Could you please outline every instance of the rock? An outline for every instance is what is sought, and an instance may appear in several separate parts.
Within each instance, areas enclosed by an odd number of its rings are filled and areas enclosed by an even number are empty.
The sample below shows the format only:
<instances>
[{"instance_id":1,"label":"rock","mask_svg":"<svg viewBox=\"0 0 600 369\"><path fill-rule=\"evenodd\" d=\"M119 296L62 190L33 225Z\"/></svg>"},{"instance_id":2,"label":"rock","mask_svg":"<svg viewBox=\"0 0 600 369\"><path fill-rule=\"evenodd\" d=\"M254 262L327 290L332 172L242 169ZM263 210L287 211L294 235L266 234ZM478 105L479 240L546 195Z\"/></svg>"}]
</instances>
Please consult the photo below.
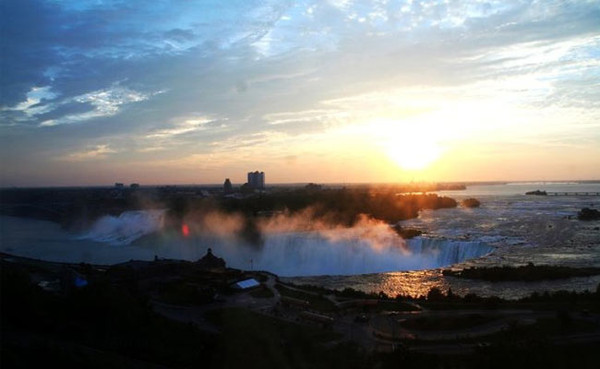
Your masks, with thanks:
<instances>
[{"instance_id":1,"label":"rock","mask_svg":"<svg viewBox=\"0 0 600 369\"><path fill-rule=\"evenodd\" d=\"M421 235L424 233L420 230L411 228L404 228L398 225L395 225L391 227L396 231L396 233L402 237L404 239L410 239Z\"/></svg>"},{"instance_id":2,"label":"rock","mask_svg":"<svg viewBox=\"0 0 600 369\"><path fill-rule=\"evenodd\" d=\"M587 208L583 208L578 212L577 217L580 220L588 221L589 220L600 220L600 212L596 209Z\"/></svg>"},{"instance_id":3,"label":"rock","mask_svg":"<svg viewBox=\"0 0 600 369\"><path fill-rule=\"evenodd\" d=\"M462 200L462 202L461 203L463 207L470 208L476 208L480 206L480 201L474 198L469 198Z\"/></svg>"},{"instance_id":4,"label":"rock","mask_svg":"<svg viewBox=\"0 0 600 369\"><path fill-rule=\"evenodd\" d=\"M526 192L526 195L530 195L545 196L547 195L547 193L546 191L536 190L534 191L532 191Z\"/></svg>"}]
</instances>

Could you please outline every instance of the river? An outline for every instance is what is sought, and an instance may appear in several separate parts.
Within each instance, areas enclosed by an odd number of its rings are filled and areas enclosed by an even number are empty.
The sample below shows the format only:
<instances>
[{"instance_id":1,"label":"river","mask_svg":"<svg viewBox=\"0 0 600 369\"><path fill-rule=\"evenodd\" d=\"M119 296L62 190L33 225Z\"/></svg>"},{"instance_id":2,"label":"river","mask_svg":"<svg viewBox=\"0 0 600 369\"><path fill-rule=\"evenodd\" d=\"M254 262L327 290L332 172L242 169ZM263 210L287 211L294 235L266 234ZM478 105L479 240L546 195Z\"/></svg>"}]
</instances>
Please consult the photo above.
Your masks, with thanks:
<instances>
[{"instance_id":1,"label":"river","mask_svg":"<svg viewBox=\"0 0 600 369\"><path fill-rule=\"evenodd\" d=\"M341 229L312 232L282 232L265 235L264 243L259 247L246 244L238 239L224 235L185 236L178 232L162 230L162 210L124 212L118 217L103 216L84 234L71 234L52 222L0 216L0 250L7 253L52 261L115 264L133 259L151 260L157 257L190 260L198 260L210 246L216 255L224 257L229 267L268 270L282 276L288 281L341 289L350 287L368 292L383 292L393 296L397 294L423 295L434 286L460 294L474 293L485 296L496 295L506 298L520 298L534 291L576 290L594 290L600 282L600 276L530 283L515 282L497 283L464 280L442 276L440 267L454 267L540 264L600 267L600 221L584 222L576 220L576 213L583 207L600 208L600 197L584 196L526 196L525 192L539 189L551 192L600 192L600 184L556 183L519 183L515 184L470 186L464 191L438 192L459 200L474 197L481 201L481 207L472 209L462 207L421 212L418 218L401 222L401 226L422 229L425 234L407 242L398 239L388 227Z\"/></svg>"}]
</instances>

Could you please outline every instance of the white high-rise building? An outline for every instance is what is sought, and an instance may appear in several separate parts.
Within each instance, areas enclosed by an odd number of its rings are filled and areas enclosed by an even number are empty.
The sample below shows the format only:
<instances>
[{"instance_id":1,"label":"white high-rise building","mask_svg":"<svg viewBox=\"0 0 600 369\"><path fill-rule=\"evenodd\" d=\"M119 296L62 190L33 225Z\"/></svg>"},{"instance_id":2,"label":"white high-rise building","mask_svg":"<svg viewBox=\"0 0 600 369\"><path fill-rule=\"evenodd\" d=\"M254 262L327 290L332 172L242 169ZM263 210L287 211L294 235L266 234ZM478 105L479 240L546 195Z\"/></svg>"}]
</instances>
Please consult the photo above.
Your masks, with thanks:
<instances>
[{"instance_id":1,"label":"white high-rise building","mask_svg":"<svg viewBox=\"0 0 600 369\"><path fill-rule=\"evenodd\" d=\"M248 180L247 182L250 188L255 189L264 189L265 181L265 176L264 172L260 172L257 171L253 172L248 172L247 176Z\"/></svg>"}]
</instances>

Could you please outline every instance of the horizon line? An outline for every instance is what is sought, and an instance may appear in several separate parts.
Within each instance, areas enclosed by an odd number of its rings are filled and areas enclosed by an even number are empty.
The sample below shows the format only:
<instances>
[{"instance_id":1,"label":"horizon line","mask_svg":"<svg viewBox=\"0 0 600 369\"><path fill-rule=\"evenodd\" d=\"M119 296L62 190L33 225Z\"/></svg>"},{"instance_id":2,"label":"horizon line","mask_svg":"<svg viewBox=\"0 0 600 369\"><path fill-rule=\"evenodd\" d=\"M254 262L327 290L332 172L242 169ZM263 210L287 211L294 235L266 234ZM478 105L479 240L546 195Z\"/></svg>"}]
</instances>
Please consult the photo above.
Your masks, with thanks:
<instances>
[{"instance_id":1,"label":"horizon line","mask_svg":"<svg viewBox=\"0 0 600 369\"><path fill-rule=\"evenodd\" d=\"M600 183L600 179L571 179L567 180L563 179L561 180L479 180L473 181L469 180L461 181L421 181L399 182L317 182L313 181L303 182L275 182L265 185L265 187L294 186L300 186L312 183L325 186L359 186L382 185L399 185L422 184L456 184L471 185L494 184L561 184ZM172 183L150 184L144 184L137 182L132 182L128 184L124 182L115 182L111 184L62 185L5 186L0 186L0 190L17 189L46 189L55 188L59 189L80 188L115 188L115 183L123 183L126 189L130 184L138 183L140 188L164 187L168 186L193 187L222 187L224 183ZM240 186L245 183L231 183L235 186Z\"/></svg>"}]
</instances>

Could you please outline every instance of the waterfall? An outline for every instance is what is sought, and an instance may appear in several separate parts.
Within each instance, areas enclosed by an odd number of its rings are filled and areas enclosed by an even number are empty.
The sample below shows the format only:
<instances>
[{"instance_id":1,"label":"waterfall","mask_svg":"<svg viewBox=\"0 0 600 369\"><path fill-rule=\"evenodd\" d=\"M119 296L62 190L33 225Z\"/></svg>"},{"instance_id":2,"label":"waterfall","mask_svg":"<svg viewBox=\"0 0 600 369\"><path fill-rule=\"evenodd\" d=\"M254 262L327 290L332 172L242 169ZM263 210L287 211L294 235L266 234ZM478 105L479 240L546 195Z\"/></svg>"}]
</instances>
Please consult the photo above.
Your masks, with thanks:
<instances>
[{"instance_id":1,"label":"waterfall","mask_svg":"<svg viewBox=\"0 0 600 369\"><path fill-rule=\"evenodd\" d=\"M471 241L459 241L418 237L405 242L386 226L371 226L304 232L265 232L263 247L250 247L242 240L232 235L213 234L177 235L162 238L158 232L163 226L164 210L147 210L143 211L127 211L118 216L105 216L97 220L89 231L80 238L122 246L146 252L151 251L153 255L176 259L195 260L203 256L209 246L216 255L225 259L228 265L235 268L265 270L284 276L347 275L440 268L485 255L493 251L493 247L483 242ZM133 242L144 236L152 233L156 234L142 242Z\"/></svg>"},{"instance_id":2,"label":"waterfall","mask_svg":"<svg viewBox=\"0 0 600 369\"><path fill-rule=\"evenodd\" d=\"M128 211L121 213L118 217L114 216L104 216L98 219L93 225L85 234L81 236L81 239L89 239L95 241L108 243L114 245L126 245L143 236L157 231L161 229L163 225L164 210L145 210L143 211Z\"/></svg>"},{"instance_id":3,"label":"waterfall","mask_svg":"<svg viewBox=\"0 0 600 369\"><path fill-rule=\"evenodd\" d=\"M240 259L240 254L229 249L219 250L231 266L247 269L247 259L252 258L255 269L267 270L282 276L346 275L350 275L409 270L420 270L444 267L470 259L483 256L493 251L493 247L481 242L474 242L419 238L408 240L405 247L394 246L379 248L372 247L368 241L359 239L345 239L336 241L323 237L318 233L288 233L269 235L261 251L257 252L247 253Z\"/></svg>"}]
</instances>

